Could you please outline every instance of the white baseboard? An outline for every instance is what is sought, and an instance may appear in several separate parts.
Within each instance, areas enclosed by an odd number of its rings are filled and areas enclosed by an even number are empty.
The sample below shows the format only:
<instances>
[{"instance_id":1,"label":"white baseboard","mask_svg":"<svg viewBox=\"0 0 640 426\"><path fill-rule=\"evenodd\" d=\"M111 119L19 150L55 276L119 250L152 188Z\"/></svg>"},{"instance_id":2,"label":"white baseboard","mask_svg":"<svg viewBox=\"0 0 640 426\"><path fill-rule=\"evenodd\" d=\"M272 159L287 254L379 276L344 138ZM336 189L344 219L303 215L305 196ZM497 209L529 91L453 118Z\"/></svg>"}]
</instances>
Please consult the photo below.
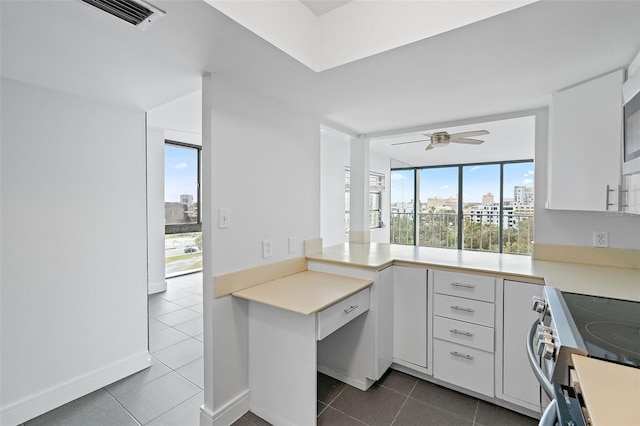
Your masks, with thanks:
<instances>
[{"instance_id":1,"label":"white baseboard","mask_svg":"<svg viewBox=\"0 0 640 426\"><path fill-rule=\"evenodd\" d=\"M158 282L154 283L150 283L148 286L148 293L149 295L165 291L167 290L167 284L166 280L165 280Z\"/></svg>"},{"instance_id":2,"label":"white baseboard","mask_svg":"<svg viewBox=\"0 0 640 426\"><path fill-rule=\"evenodd\" d=\"M33 395L0 408L0 424L8 426L18 425L87 394L150 366L150 359L148 351L144 351L124 359L71 379L65 382L41 391Z\"/></svg>"},{"instance_id":3,"label":"white baseboard","mask_svg":"<svg viewBox=\"0 0 640 426\"><path fill-rule=\"evenodd\" d=\"M250 393L249 388L237 397L214 412L209 409L204 405L201 406L200 413L200 426L229 426L242 417L250 408L250 402L249 397Z\"/></svg>"}]
</instances>

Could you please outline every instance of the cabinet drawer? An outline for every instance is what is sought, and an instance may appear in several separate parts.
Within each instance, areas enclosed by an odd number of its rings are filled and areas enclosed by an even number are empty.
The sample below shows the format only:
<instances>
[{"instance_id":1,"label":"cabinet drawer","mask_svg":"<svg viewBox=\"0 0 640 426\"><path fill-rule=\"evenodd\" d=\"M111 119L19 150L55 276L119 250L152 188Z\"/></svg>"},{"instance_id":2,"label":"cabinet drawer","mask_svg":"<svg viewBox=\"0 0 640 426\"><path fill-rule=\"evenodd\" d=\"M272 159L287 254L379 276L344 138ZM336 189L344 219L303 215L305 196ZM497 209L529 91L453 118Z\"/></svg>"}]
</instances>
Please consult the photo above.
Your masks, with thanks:
<instances>
[{"instance_id":1,"label":"cabinet drawer","mask_svg":"<svg viewBox=\"0 0 640 426\"><path fill-rule=\"evenodd\" d=\"M491 327L494 327L494 304L485 302L440 294L434 294L434 314L439 316Z\"/></svg>"},{"instance_id":2,"label":"cabinet drawer","mask_svg":"<svg viewBox=\"0 0 640 426\"><path fill-rule=\"evenodd\" d=\"M317 340L321 340L369 309L370 299L370 289L367 288L356 293L317 313L317 328L316 332Z\"/></svg>"},{"instance_id":3,"label":"cabinet drawer","mask_svg":"<svg viewBox=\"0 0 640 426\"><path fill-rule=\"evenodd\" d=\"M434 337L440 339L459 344L475 348L492 353L494 352L494 329L492 328L437 316L434 316Z\"/></svg>"},{"instance_id":4,"label":"cabinet drawer","mask_svg":"<svg viewBox=\"0 0 640 426\"><path fill-rule=\"evenodd\" d=\"M434 271L434 291L437 293L450 295L489 302L495 302L495 278L491 277L479 276L468 274L443 271Z\"/></svg>"},{"instance_id":5,"label":"cabinet drawer","mask_svg":"<svg viewBox=\"0 0 640 426\"><path fill-rule=\"evenodd\" d=\"M494 358L493 354L476 349L437 339L434 339L434 377L440 380L492 397L494 396Z\"/></svg>"}]
</instances>

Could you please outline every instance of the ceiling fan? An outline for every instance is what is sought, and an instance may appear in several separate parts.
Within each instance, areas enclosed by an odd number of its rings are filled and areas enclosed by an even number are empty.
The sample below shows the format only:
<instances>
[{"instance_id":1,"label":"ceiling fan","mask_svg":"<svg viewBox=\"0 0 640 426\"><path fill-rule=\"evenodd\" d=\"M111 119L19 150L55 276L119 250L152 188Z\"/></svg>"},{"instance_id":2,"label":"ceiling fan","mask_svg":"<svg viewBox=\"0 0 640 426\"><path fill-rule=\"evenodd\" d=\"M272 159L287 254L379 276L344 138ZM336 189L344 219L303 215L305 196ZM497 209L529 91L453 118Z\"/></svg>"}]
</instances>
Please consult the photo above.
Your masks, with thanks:
<instances>
[{"instance_id":1,"label":"ceiling fan","mask_svg":"<svg viewBox=\"0 0 640 426\"><path fill-rule=\"evenodd\" d=\"M450 143L454 143L478 145L483 143L483 140L475 139L471 139L470 137L490 134L487 130L477 130L475 131L470 131L451 134L445 131L437 132L430 134L427 133L423 135L426 136L430 139L424 139L412 141L395 143L391 145L399 145L428 141L430 142L425 149L428 150L438 147L445 146Z\"/></svg>"}]
</instances>

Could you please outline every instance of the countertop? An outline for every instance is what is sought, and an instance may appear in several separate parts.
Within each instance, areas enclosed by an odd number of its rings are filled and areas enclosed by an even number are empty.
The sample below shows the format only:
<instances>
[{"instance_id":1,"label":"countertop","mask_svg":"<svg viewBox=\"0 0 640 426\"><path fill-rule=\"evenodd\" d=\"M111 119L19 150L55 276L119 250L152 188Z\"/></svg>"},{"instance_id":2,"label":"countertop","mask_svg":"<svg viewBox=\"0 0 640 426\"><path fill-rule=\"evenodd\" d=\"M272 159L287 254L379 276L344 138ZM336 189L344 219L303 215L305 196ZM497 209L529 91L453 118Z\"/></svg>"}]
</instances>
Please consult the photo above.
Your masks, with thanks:
<instances>
[{"instance_id":1,"label":"countertop","mask_svg":"<svg viewBox=\"0 0 640 426\"><path fill-rule=\"evenodd\" d=\"M640 369L625 366L609 362L605 362L573 354L573 362L576 369L588 412L592 420L593 426L635 426L640 425Z\"/></svg>"},{"instance_id":2,"label":"countertop","mask_svg":"<svg viewBox=\"0 0 640 426\"><path fill-rule=\"evenodd\" d=\"M307 260L313 260L376 269L381 269L392 264L414 264L430 268L459 269L474 273L484 273L507 279L549 285L565 291L629 300L640 301L640 269L634 269L561 262L534 260L528 256L459 250L374 243L368 244L347 243L326 248L320 253L307 255Z\"/></svg>"},{"instance_id":3,"label":"countertop","mask_svg":"<svg viewBox=\"0 0 640 426\"><path fill-rule=\"evenodd\" d=\"M371 285L373 281L347 277L314 271L304 271L251 287L232 293L234 296L262 303L304 315L308 315L322 310Z\"/></svg>"}]
</instances>

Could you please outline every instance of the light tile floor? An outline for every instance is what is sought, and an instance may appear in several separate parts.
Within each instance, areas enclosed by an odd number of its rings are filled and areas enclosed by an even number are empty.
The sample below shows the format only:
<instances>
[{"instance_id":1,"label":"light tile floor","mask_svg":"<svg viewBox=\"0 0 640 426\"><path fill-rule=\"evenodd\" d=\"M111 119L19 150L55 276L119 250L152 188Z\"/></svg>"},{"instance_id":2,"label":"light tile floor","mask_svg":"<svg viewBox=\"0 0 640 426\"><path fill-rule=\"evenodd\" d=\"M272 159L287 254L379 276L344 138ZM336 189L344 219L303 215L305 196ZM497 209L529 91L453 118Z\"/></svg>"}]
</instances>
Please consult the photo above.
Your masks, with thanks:
<instances>
[{"instance_id":1,"label":"light tile floor","mask_svg":"<svg viewBox=\"0 0 640 426\"><path fill-rule=\"evenodd\" d=\"M168 279L167 291L149 296L149 347L151 358L151 367L98 390L27 422L24 426L137 426L141 425L158 426L199 426L199 408L203 402L203 369L202 272Z\"/></svg>"},{"instance_id":2,"label":"light tile floor","mask_svg":"<svg viewBox=\"0 0 640 426\"><path fill-rule=\"evenodd\" d=\"M202 273L168 279L168 291L149 296L149 345L152 363L151 367L78 399L27 422L24 426L170 426L199 426L199 408L203 402ZM469 426L532 426L538 424L535 420L396 371L390 371L366 393L319 373L317 405L318 425L338 426L346 425ZM233 424L237 426L269 426L268 422L249 412Z\"/></svg>"}]
</instances>

